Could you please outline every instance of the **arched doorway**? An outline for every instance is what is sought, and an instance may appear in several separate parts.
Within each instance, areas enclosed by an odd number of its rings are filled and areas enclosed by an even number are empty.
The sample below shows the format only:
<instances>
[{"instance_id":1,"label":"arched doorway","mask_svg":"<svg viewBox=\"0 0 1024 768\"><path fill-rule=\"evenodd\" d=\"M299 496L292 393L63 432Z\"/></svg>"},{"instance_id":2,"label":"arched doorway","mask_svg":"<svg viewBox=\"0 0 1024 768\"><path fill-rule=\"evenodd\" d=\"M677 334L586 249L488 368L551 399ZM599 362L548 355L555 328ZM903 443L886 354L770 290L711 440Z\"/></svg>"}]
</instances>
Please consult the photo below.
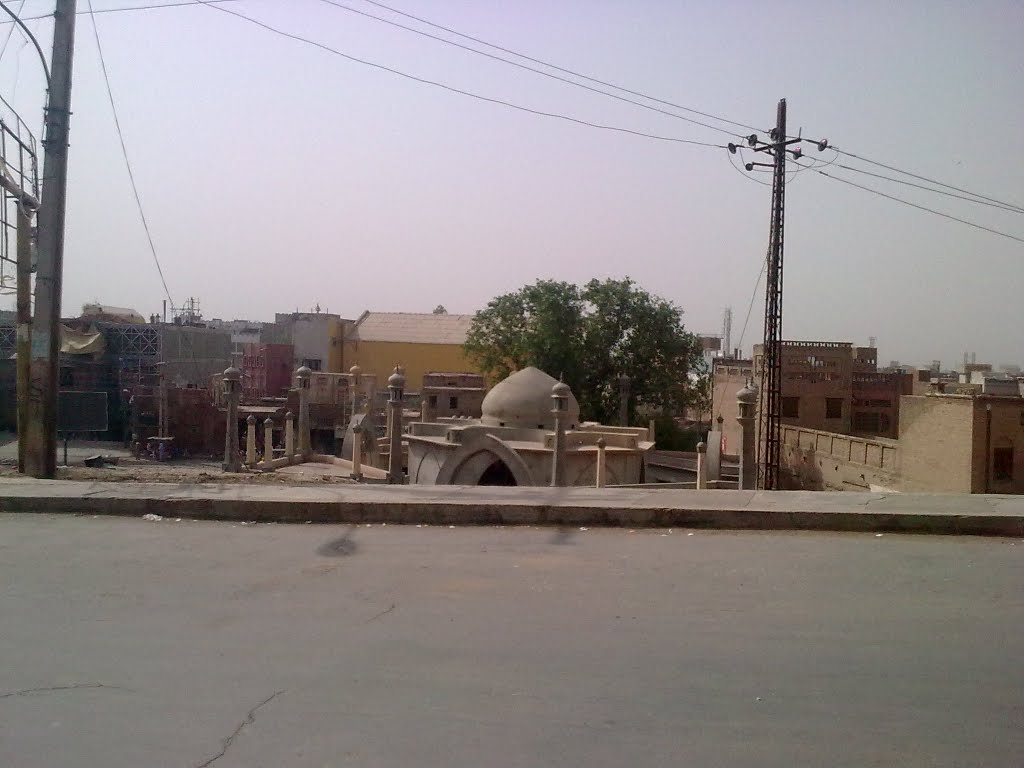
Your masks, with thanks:
<instances>
[{"instance_id":1,"label":"arched doorway","mask_svg":"<svg viewBox=\"0 0 1024 768\"><path fill-rule=\"evenodd\" d=\"M483 486L516 486L517 484L515 477L511 470L505 462L500 459L496 459L483 471L477 484Z\"/></svg>"}]
</instances>

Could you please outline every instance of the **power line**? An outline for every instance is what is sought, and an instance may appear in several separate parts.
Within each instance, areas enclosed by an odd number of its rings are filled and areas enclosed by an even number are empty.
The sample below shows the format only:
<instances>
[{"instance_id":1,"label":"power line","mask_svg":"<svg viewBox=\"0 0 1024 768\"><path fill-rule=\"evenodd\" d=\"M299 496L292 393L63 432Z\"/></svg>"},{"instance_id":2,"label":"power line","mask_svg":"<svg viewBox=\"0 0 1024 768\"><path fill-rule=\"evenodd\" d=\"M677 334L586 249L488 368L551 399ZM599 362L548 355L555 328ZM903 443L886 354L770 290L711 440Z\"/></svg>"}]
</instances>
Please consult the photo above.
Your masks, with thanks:
<instances>
[{"instance_id":1,"label":"power line","mask_svg":"<svg viewBox=\"0 0 1024 768\"><path fill-rule=\"evenodd\" d=\"M268 31L295 41L310 45L353 62L380 70L423 84L429 85L482 101L507 107L531 114L553 118L593 128L618 132L661 141L724 149L726 145L654 134L622 127L592 122L557 113L534 109L500 99L486 96L436 81L409 74L385 65L356 57L311 39L290 33L238 12L212 4L212 0L195 0L200 4L244 20Z\"/></svg>"},{"instance_id":2,"label":"power line","mask_svg":"<svg viewBox=\"0 0 1024 768\"><path fill-rule=\"evenodd\" d=\"M764 276L768 262L767 254L763 261L760 272L756 281L742 330L739 338L738 347L742 353L742 343L751 315L753 306L754 306L760 283Z\"/></svg>"},{"instance_id":3,"label":"power line","mask_svg":"<svg viewBox=\"0 0 1024 768\"><path fill-rule=\"evenodd\" d=\"M17 25L13 24L8 28L8 33L3 44L2 48L0 48L0 57L1 59L6 51ZM26 0L21 0L19 8L17 12L18 17L23 12Z\"/></svg>"},{"instance_id":4,"label":"power line","mask_svg":"<svg viewBox=\"0 0 1024 768\"><path fill-rule=\"evenodd\" d=\"M1010 208L1024 210L1021 206L976 193L923 176L852 153L841 149L837 147L831 147L838 153L914 178L944 187L959 192Z\"/></svg>"},{"instance_id":5,"label":"power line","mask_svg":"<svg viewBox=\"0 0 1024 768\"><path fill-rule=\"evenodd\" d=\"M859 173L876 178L924 190L938 194L974 203L1020 214L1024 214L1024 209L980 199L929 187L893 177L875 173L848 165L839 164L835 167L842 169Z\"/></svg>"},{"instance_id":6,"label":"power line","mask_svg":"<svg viewBox=\"0 0 1024 768\"><path fill-rule=\"evenodd\" d=\"M144 211L127 151L109 78L95 16L92 12L92 0L87 0L87 3L104 79L125 164L140 217L157 270L166 296L173 308L174 304L168 288Z\"/></svg>"},{"instance_id":7,"label":"power line","mask_svg":"<svg viewBox=\"0 0 1024 768\"><path fill-rule=\"evenodd\" d=\"M51 80L49 67L45 56L34 34L28 29L23 20L10 9L3 0L0 0L0 7L13 21L18 26L19 26L25 35L33 44L40 58L47 84L49 90Z\"/></svg>"},{"instance_id":8,"label":"power line","mask_svg":"<svg viewBox=\"0 0 1024 768\"><path fill-rule=\"evenodd\" d=\"M745 138L746 137L720 127L687 117L597 88L500 56L465 45L352 7L335 0L320 0L326 4L425 37L497 61L595 93L703 127L724 133L732 137Z\"/></svg>"},{"instance_id":9,"label":"power line","mask_svg":"<svg viewBox=\"0 0 1024 768\"><path fill-rule=\"evenodd\" d=\"M985 231L1013 240L1024 243L1024 238L1010 234L982 225L930 208L903 199L866 186L861 185L843 178L809 166L800 166L828 178L906 205L927 212L964 224L973 228Z\"/></svg>"},{"instance_id":10,"label":"power line","mask_svg":"<svg viewBox=\"0 0 1024 768\"><path fill-rule=\"evenodd\" d=\"M429 26L523 59L585 80L687 112L742 128L757 131L756 127L734 121L709 113L697 110L654 97L648 94L577 72L487 41L432 22L424 18L408 13L374 0L365 0L365 2Z\"/></svg>"},{"instance_id":11,"label":"power line","mask_svg":"<svg viewBox=\"0 0 1024 768\"><path fill-rule=\"evenodd\" d=\"M200 5L205 4L199 0L184 0L183 2L171 3L163 3L151 5L112 8L100 9L92 11L77 11L76 15L108 13L114 13L128 11L151 10L157 9L179 7ZM53 18L53 13L25 17L21 20L27 21ZM216 3L235 2L239 0L208 0L208 2ZM7 23L12 22L0 22L0 24Z\"/></svg>"}]
</instances>

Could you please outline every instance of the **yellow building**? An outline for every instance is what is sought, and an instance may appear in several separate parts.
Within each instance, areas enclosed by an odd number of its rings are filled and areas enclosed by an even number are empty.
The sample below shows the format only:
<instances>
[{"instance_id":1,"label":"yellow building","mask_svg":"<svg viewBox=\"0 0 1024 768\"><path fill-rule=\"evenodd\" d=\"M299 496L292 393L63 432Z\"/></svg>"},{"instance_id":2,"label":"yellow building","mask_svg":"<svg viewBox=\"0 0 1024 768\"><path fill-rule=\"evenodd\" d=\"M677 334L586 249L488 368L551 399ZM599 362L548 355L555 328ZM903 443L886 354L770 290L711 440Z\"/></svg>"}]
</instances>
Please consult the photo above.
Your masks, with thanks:
<instances>
[{"instance_id":1,"label":"yellow building","mask_svg":"<svg viewBox=\"0 0 1024 768\"><path fill-rule=\"evenodd\" d=\"M403 366L408 391L421 391L424 374L435 372L457 373L462 372L480 373L478 369L466 356L463 348L473 315L364 312L346 334L344 344L344 364L349 367L357 363L364 373L376 374L378 382L385 382L396 365Z\"/></svg>"}]
</instances>

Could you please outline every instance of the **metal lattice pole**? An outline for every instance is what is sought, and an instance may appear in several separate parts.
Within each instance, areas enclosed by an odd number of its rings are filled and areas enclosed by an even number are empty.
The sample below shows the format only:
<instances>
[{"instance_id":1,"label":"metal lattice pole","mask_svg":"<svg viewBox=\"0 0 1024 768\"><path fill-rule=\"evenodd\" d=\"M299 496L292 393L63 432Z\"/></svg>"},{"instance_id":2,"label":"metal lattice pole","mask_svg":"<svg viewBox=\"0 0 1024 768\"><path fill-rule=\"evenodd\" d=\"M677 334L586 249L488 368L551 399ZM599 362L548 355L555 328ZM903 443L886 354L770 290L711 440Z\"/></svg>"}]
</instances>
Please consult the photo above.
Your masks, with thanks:
<instances>
[{"instance_id":1,"label":"metal lattice pole","mask_svg":"<svg viewBox=\"0 0 1024 768\"><path fill-rule=\"evenodd\" d=\"M779 489L779 473L781 454L781 401L783 274L786 167L787 146L801 139L788 139L786 132L786 99L781 99L778 105L776 127L770 134L771 141L755 147L755 151L765 151L773 156L772 212L767 264L763 344L760 365L760 403L758 449L758 487L765 490ZM751 137L751 145L758 144L756 137Z\"/></svg>"}]
</instances>

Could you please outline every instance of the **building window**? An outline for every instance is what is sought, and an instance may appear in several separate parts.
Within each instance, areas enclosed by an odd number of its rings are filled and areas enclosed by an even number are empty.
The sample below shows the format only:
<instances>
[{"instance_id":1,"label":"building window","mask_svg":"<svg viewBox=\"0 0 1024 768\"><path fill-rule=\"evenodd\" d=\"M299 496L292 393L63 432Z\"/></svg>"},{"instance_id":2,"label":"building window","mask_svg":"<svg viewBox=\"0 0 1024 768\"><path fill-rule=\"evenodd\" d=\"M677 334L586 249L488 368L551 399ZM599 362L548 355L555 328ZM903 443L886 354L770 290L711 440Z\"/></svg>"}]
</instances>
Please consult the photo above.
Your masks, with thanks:
<instances>
[{"instance_id":1,"label":"building window","mask_svg":"<svg viewBox=\"0 0 1024 768\"><path fill-rule=\"evenodd\" d=\"M429 404L431 408L436 408L438 403L438 399L437 395L429 395Z\"/></svg>"},{"instance_id":2,"label":"building window","mask_svg":"<svg viewBox=\"0 0 1024 768\"><path fill-rule=\"evenodd\" d=\"M458 396L450 396L449 399L449 409L454 410L458 408Z\"/></svg>"},{"instance_id":3,"label":"building window","mask_svg":"<svg viewBox=\"0 0 1024 768\"><path fill-rule=\"evenodd\" d=\"M826 412L825 417L828 419L842 419L843 402L842 398L825 398Z\"/></svg>"},{"instance_id":4,"label":"building window","mask_svg":"<svg viewBox=\"0 0 1024 768\"><path fill-rule=\"evenodd\" d=\"M994 481L999 482L1012 481L1013 477L1014 452L1012 447L998 447L993 450L993 477Z\"/></svg>"},{"instance_id":5,"label":"building window","mask_svg":"<svg viewBox=\"0 0 1024 768\"><path fill-rule=\"evenodd\" d=\"M74 377L72 368L68 367L61 367L59 370L59 387L74 387Z\"/></svg>"},{"instance_id":6,"label":"building window","mask_svg":"<svg viewBox=\"0 0 1024 768\"><path fill-rule=\"evenodd\" d=\"M886 429L882 430L882 423L881 414L874 412L858 412L853 415L853 431L877 434L887 430L888 426L888 420L886 420Z\"/></svg>"},{"instance_id":7,"label":"building window","mask_svg":"<svg viewBox=\"0 0 1024 768\"><path fill-rule=\"evenodd\" d=\"M303 365L307 367L312 371L321 371L321 359L303 359Z\"/></svg>"},{"instance_id":8,"label":"building window","mask_svg":"<svg viewBox=\"0 0 1024 768\"><path fill-rule=\"evenodd\" d=\"M782 397L781 399L782 417L787 418L799 418L799 397Z\"/></svg>"}]
</instances>

